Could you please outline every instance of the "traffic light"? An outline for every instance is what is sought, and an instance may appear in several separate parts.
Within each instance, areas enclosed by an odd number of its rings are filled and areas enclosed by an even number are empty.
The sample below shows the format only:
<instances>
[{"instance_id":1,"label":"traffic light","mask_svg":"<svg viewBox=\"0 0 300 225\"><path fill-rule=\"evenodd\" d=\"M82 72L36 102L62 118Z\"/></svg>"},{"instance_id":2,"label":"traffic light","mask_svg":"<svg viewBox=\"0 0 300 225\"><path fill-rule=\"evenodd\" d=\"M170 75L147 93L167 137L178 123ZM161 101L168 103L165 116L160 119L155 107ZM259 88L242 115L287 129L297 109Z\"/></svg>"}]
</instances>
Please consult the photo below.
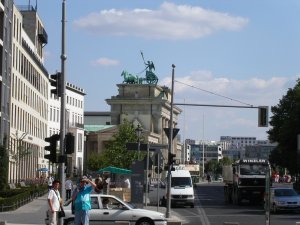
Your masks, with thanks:
<instances>
[{"instance_id":1,"label":"traffic light","mask_svg":"<svg viewBox=\"0 0 300 225\"><path fill-rule=\"evenodd\" d=\"M176 161L175 156L176 158L176 154L172 153L169 153L168 158L168 163L169 165L173 165Z\"/></svg>"},{"instance_id":2,"label":"traffic light","mask_svg":"<svg viewBox=\"0 0 300 225\"><path fill-rule=\"evenodd\" d=\"M44 158L48 159L50 162L55 163L57 162L56 154L57 142L60 138L59 134L55 134L50 137L45 138L46 143L47 142L49 142L50 145L49 146L45 146L44 150L50 151L50 154L45 155Z\"/></svg>"},{"instance_id":3,"label":"traffic light","mask_svg":"<svg viewBox=\"0 0 300 225\"><path fill-rule=\"evenodd\" d=\"M57 95L55 96L61 97L61 74L62 73L58 72L55 74L50 75L51 78L50 81L51 86L55 88L53 89L51 89L51 93Z\"/></svg>"},{"instance_id":4,"label":"traffic light","mask_svg":"<svg viewBox=\"0 0 300 225\"><path fill-rule=\"evenodd\" d=\"M75 143L75 138L73 134L71 133L67 133L65 137L65 152L66 154L70 154L74 153Z\"/></svg>"},{"instance_id":5,"label":"traffic light","mask_svg":"<svg viewBox=\"0 0 300 225\"><path fill-rule=\"evenodd\" d=\"M259 106L258 109L258 127L268 127L268 106Z\"/></svg>"}]
</instances>

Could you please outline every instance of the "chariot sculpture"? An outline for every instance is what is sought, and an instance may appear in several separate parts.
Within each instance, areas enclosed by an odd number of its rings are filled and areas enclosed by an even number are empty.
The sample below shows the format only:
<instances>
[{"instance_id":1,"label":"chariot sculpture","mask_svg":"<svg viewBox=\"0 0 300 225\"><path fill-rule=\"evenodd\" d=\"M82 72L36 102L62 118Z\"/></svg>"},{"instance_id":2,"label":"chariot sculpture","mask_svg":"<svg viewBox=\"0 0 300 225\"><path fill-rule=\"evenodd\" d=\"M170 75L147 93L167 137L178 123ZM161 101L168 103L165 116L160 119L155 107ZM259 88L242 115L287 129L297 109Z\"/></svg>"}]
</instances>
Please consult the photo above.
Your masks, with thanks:
<instances>
[{"instance_id":1,"label":"chariot sculpture","mask_svg":"<svg viewBox=\"0 0 300 225\"><path fill-rule=\"evenodd\" d=\"M125 70L122 71L121 76L125 77L124 78L123 83L132 84L145 84L143 83L152 84L157 84L158 80L158 78L153 71L155 68L154 63L151 61L147 61L147 64L146 61L144 59L143 52L141 52L142 58L144 62L145 66L145 69L138 74L140 74L144 72L144 71L146 72L145 77L140 77L137 75L130 74L130 73Z\"/></svg>"}]
</instances>

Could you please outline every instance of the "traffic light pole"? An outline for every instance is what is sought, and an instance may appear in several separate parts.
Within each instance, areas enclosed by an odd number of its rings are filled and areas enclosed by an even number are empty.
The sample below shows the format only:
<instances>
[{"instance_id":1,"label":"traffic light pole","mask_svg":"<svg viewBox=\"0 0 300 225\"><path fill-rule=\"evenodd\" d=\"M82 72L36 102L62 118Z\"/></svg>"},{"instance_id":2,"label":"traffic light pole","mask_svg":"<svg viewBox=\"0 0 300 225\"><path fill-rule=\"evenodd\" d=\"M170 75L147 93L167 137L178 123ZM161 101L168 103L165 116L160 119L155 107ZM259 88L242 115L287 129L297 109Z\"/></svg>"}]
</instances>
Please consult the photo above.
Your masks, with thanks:
<instances>
[{"instance_id":1,"label":"traffic light pole","mask_svg":"<svg viewBox=\"0 0 300 225\"><path fill-rule=\"evenodd\" d=\"M173 105L174 87L174 72L175 66L176 65L172 64L172 76L171 95L171 106L170 112L169 131L168 150L168 157L170 157L170 154L174 151L172 150L173 148ZM166 214L166 218L170 218L171 199L171 169L172 165L168 165L167 184L167 191ZM168 161L169 163L169 160Z\"/></svg>"},{"instance_id":2,"label":"traffic light pole","mask_svg":"<svg viewBox=\"0 0 300 225\"><path fill-rule=\"evenodd\" d=\"M65 143L64 145L66 131L65 130L65 120L66 122L65 115L65 108L66 84L65 86L66 75L65 62L67 58L66 54L65 53L65 26L66 20L65 16L66 10L65 4L66 6L66 0L62 0L62 18L61 23L62 21L61 52L61 78L60 87L59 87L61 91L61 109L60 130L60 150L61 156L65 157ZM65 186L65 164L64 160L61 160L59 164L59 176L61 183L61 193L62 199L65 199L66 195ZM63 218L59 218L59 225L63 225Z\"/></svg>"}]
</instances>

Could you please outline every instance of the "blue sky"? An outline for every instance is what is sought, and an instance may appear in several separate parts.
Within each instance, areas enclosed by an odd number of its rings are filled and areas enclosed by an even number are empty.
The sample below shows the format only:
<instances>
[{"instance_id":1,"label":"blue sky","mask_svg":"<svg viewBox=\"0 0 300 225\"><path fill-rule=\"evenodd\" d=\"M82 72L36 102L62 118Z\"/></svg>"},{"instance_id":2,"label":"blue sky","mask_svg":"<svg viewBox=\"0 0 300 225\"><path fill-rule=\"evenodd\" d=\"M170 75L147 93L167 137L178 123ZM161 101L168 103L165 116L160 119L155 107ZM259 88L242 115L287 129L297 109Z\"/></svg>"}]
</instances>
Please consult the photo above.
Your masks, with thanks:
<instances>
[{"instance_id":1,"label":"blue sky","mask_svg":"<svg viewBox=\"0 0 300 225\"><path fill-rule=\"evenodd\" d=\"M175 103L236 105L271 106L276 105L289 88L293 88L300 75L299 63L300 57L300 25L299 21L300 7L300 0L245 0L241 1L231 0L199 0L171 1L149 0L66 0L67 14L67 44L66 48L67 58L67 80L86 90L85 111L109 111L110 109L105 100L117 94L117 83L122 83L121 70L137 74L145 68L140 52L143 51L145 59L153 61L155 65L155 72L159 79L158 84L171 87L171 65L175 63ZM182 138L213 140L219 140L220 136L251 136L260 139L267 139L266 128L257 128L257 109L198 107L180 106L183 110L179 122L180 134ZM45 47L46 52L45 65L50 73L60 70L61 38L61 10L62 0L37 0L38 13L42 20L48 34L48 43ZM35 0L15 0L16 4L25 5L29 2L35 6Z\"/></svg>"}]
</instances>

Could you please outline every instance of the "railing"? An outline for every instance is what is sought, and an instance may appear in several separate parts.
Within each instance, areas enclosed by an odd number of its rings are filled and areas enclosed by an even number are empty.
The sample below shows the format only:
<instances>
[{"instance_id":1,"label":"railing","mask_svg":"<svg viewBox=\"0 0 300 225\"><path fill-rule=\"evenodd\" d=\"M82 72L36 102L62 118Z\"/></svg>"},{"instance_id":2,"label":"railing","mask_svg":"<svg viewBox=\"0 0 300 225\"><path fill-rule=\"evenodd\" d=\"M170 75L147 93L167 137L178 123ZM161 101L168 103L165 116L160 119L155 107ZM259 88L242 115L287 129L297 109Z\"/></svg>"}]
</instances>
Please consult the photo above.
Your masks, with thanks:
<instances>
[{"instance_id":1,"label":"railing","mask_svg":"<svg viewBox=\"0 0 300 225\"><path fill-rule=\"evenodd\" d=\"M26 197L11 204L5 205L6 204L1 204L0 207L0 212L9 211L14 210L30 202L34 199L39 197L42 196L47 193L47 189L46 191L42 191L36 192L27 197Z\"/></svg>"}]
</instances>

